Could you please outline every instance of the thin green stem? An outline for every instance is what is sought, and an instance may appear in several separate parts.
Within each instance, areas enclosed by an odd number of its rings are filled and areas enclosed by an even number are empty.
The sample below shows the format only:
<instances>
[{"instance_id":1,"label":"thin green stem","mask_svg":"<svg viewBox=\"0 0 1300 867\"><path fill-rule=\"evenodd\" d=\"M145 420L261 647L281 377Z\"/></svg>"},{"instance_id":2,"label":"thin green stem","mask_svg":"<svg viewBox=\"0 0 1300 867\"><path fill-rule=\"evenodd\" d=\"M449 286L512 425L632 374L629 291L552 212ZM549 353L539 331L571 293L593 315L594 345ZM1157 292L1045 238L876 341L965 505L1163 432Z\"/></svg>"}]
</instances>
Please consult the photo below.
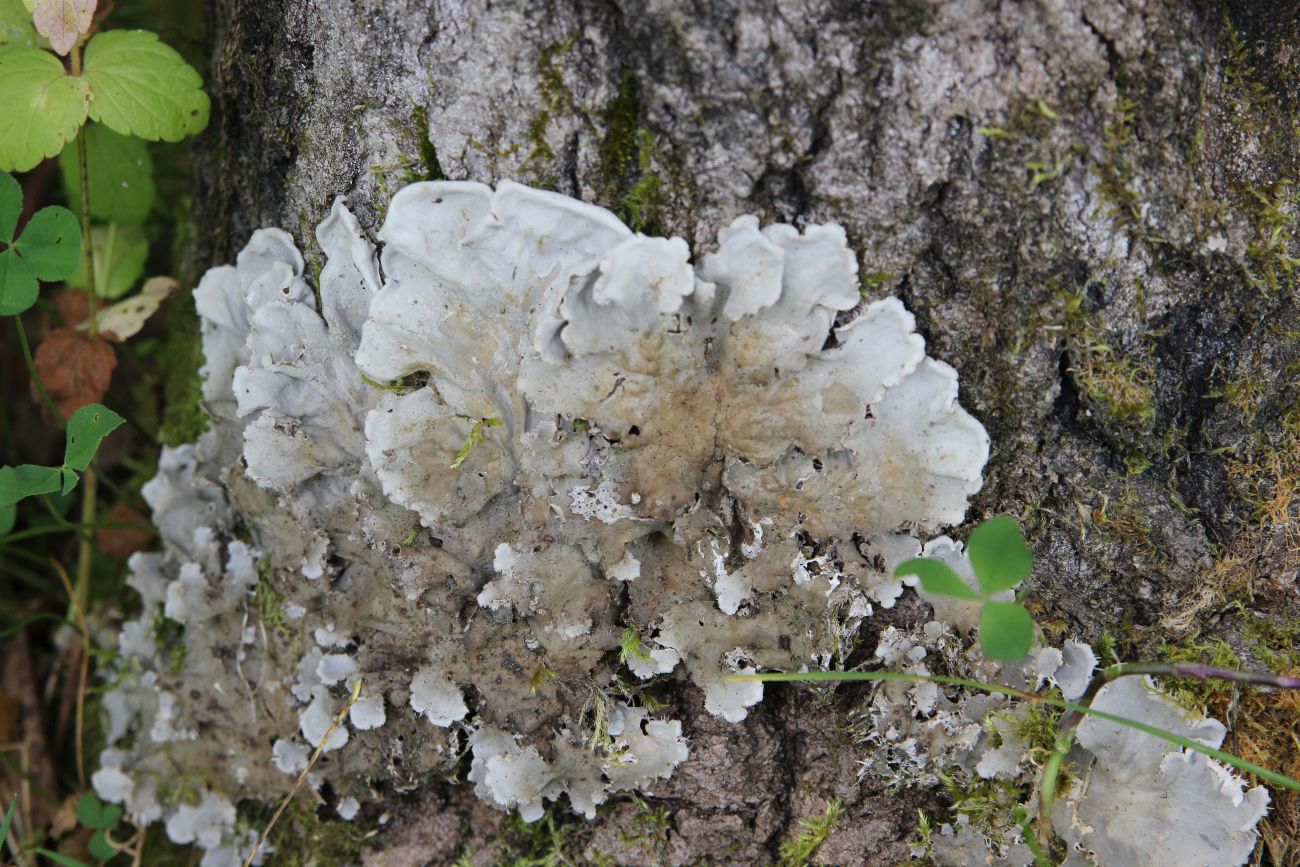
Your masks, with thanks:
<instances>
[{"instance_id":1,"label":"thin green stem","mask_svg":"<svg viewBox=\"0 0 1300 867\"><path fill-rule=\"evenodd\" d=\"M0 547L29 538L68 532L72 530L83 531L92 531L100 529L141 529L148 530L153 529L151 525L140 522L82 522L70 524L66 527L40 527L19 531L0 537Z\"/></svg>"},{"instance_id":2,"label":"thin green stem","mask_svg":"<svg viewBox=\"0 0 1300 867\"><path fill-rule=\"evenodd\" d=\"M30 376L37 390L43 404L57 425L61 427L66 426L63 417L47 391L36 369L29 342L20 316L13 316L13 320L16 328L23 357Z\"/></svg>"},{"instance_id":3,"label":"thin green stem","mask_svg":"<svg viewBox=\"0 0 1300 867\"><path fill-rule=\"evenodd\" d=\"M93 243L91 231L90 202L88 182L88 164L85 135L83 130L76 136L81 199L81 223L86 270L86 288L88 307L88 333L93 337L97 335L97 302L95 280ZM81 74L81 45L74 46L70 54L71 70L74 76Z\"/></svg>"},{"instance_id":4,"label":"thin green stem","mask_svg":"<svg viewBox=\"0 0 1300 867\"><path fill-rule=\"evenodd\" d=\"M81 534L79 547L76 580L76 599L74 604L83 612L88 610L90 574L93 560L94 548L93 530L85 529ZM82 524L88 528L95 523L97 510L97 474L93 467L88 467L82 478L83 489L82 508Z\"/></svg>"},{"instance_id":5,"label":"thin green stem","mask_svg":"<svg viewBox=\"0 0 1300 867\"><path fill-rule=\"evenodd\" d=\"M824 672L735 675L724 679L729 682L868 681L932 682L938 684L957 686L1021 698L1088 715L1136 730L1225 763L1268 782L1300 793L1300 782L1289 777L1196 741L1139 721L1097 710L1090 707L1015 688L961 678L936 675L917 675L893 672L859 671L855 672Z\"/></svg>"}]
</instances>

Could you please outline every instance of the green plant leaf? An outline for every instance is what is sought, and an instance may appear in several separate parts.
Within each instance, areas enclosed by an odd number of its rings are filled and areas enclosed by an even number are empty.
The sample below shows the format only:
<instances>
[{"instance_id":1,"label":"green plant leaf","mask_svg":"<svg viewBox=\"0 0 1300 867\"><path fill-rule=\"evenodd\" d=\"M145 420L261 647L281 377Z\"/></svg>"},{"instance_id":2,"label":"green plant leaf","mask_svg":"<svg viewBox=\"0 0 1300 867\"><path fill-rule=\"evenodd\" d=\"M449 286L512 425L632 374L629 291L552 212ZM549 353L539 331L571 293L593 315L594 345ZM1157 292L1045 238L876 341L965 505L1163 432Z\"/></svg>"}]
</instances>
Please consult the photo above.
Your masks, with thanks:
<instances>
[{"instance_id":1,"label":"green plant leaf","mask_svg":"<svg viewBox=\"0 0 1300 867\"><path fill-rule=\"evenodd\" d=\"M1032 568L1032 554L1026 544L1017 521L1009 516L1000 516L984 521L973 531L967 543L967 553L983 593L987 595L1014 587L1028 575Z\"/></svg>"},{"instance_id":2,"label":"green plant leaf","mask_svg":"<svg viewBox=\"0 0 1300 867\"><path fill-rule=\"evenodd\" d=\"M49 859L62 867L90 867L82 862L59 853L44 849L38 848L36 851L43 856Z\"/></svg>"},{"instance_id":3,"label":"green plant leaf","mask_svg":"<svg viewBox=\"0 0 1300 867\"><path fill-rule=\"evenodd\" d=\"M978 601L980 597L947 565L938 560L923 558L912 558L899 565L895 570L895 577L914 575L920 576L922 587L927 593L974 601Z\"/></svg>"},{"instance_id":4,"label":"green plant leaf","mask_svg":"<svg viewBox=\"0 0 1300 867\"><path fill-rule=\"evenodd\" d=\"M106 832L101 830L94 834L88 844L87 850L93 857L102 862L110 860L117 854L118 850L109 843Z\"/></svg>"},{"instance_id":5,"label":"green plant leaf","mask_svg":"<svg viewBox=\"0 0 1300 867\"><path fill-rule=\"evenodd\" d=\"M121 818L124 810L118 805L105 804L93 793L85 793L75 803L75 811L79 823L88 828L99 830L111 829Z\"/></svg>"},{"instance_id":6,"label":"green plant leaf","mask_svg":"<svg viewBox=\"0 0 1300 867\"><path fill-rule=\"evenodd\" d=\"M30 308L38 299L39 289L36 277L13 249L7 249L0 253L0 315L16 315Z\"/></svg>"},{"instance_id":7,"label":"green plant leaf","mask_svg":"<svg viewBox=\"0 0 1300 867\"><path fill-rule=\"evenodd\" d=\"M103 439L125 421L123 417L100 404L89 404L78 409L68 421L65 457L65 466L80 471L85 471Z\"/></svg>"},{"instance_id":8,"label":"green plant leaf","mask_svg":"<svg viewBox=\"0 0 1300 867\"><path fill-rule=\"evenodd\" d=\"M23 203L23 192L20 184L9 174L0 172L0 243L7 244L12 242L14 237L18 220L21 214Z\"/></svg>"},{"instance_id":9,"label":"green plant leaf","mask_svg":"<svg viewBox=\"0 0 1300 867\"><path fill-rule=\"evenodd\" d=\"M1031 616L1023 606L1014 602L984 602L980 627L980 638L981 650L986 658L1001 661L1014 661L1023 658L1032 647L1034 636L1034 624Z\"/></svg>"},{"instance_id":10,"label":"green plant leaf","mask_svg":"<svg viewBox=\"0 0 1300 867\"><path fill-rule=\"evenodd\" d=\"M9 504L4 506L0 506L0 538L11 532L15 526L17 510L15 504Z\"/></svg>"},{"instance_id":11,"label":"green plant leaf","mask_svg":"<svg viewBox=\"0 0 1300 867\"><path fill-rule=\"evenodd\" d=\"M153 164L147 145L142 139L117 133L102 124L87 124L79 134L85 139L91 216L97 220L127 224L139 224L147 218L156 194ZM81 200L80 169L75 150L69 146L60 154L60 165L67 197L74 211L80 214Z\"/></svg>"},{"instance_id":12,"label":"green plant leaf","mask_svg":"<svg viewBox=\"0 0 1300 867\"><path fill-rule=\"evenodd\" d=\"M0 0L0 49L7 46L30 47L36 46L37 36L32 20L32 15L22 0Z\"/></svg>"},{"instance_id":13,"label":"green plant leaf","mask_svg":"<svg viewBox=\"0 0 1300 867\"><path fill-rule=\"evenodd\" d=\"M92 228L92 242L94 249L96 294L101 297L117 298L129 292L143 274L149 251L149 242L140 226L111 223L106 226L96 226ZM84 257L80 258L77 270L66 280L70 283L83 286L87 284Z\"/></svg>"},{"instance_id":14,"label":"green plant leaf","mask_svg":"<svg viewBox=\"0 0 1300 867\"><path fill-rule=\"evenodd\" d=\"M38 279L49 282L64 280L75 271L82 254L82 238L77 216L67 209L56 205L39 210L27 224L21 236L13 246Z\"/></svg>"},{"instance_id":15,"label":"green plant leaf","mask_svg":"<svg viewBox=\"0 0 1300 867\"><path fill-rule=\"evenodd\" d=\"M52 493L61 490L64 473L63 468L31 465L21 465L17 467L0 467L0 506L12 505L29 496Z\"/></svg>"},{"instance_id":16,"label":"green plant leaf","mask_svg":"<svg viewBox=\"0 0 1300 867\"><path fill-rule=\"evenodd\" d=\"M116 30L98 33L85 47L83 75L95 97L90 107L90 117L125 135L133 135L149 140L178 141L205 128L208 121L210 103L199 74L171 47L159 41L157 34L140 30Z\"/></svg>"},{"instance_id":17,"label":"green plant leaf","mask_svg":"<svg viewBox=\"0 0 1300 867\"><path fill-rule=\"evenodd\" d=\"M0 171L28 171L46 158L56 155L74 136L86 119L91 99L90 90L84 80L69 75L56 57L48 52L32 47L10 46L0 50L0 110Z\"/></svg>"},{"instance_id":18,"label":"green plant leaf","mask_svg":"<svg viewBox=\"0 0 1300 867\"><path fill-rule=\"evenodd\" d=\"M17 795L13 794L9 807L2 821L0 821L0 840L7 839L8 832L16 809L17 801Z\"/></svg>"}]
</instances>

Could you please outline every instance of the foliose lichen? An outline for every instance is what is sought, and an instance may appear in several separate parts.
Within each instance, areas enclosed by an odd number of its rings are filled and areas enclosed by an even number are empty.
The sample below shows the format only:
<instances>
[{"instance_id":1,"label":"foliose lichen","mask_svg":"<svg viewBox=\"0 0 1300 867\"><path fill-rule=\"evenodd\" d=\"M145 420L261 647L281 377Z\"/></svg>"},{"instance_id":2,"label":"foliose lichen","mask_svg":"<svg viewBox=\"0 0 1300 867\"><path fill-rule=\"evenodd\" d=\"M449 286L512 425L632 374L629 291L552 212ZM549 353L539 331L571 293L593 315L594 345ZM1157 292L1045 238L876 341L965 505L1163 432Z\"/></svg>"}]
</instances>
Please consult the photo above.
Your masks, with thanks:
<instances>
[{"instance_id":1,"label":"foliose lichen","mask_svg":"<svg viewBox=\"0 0 1300 867\"><path fill-rule=\"evenodd\" d=\"M240 799L277 800L319 746L325 755L307 779L318 790L328 781L337 814L356 818L373 802L372 780L406 792L471 753L470 780L480 798L532 821L561 796L588 818L616 791L649 791L691 755L679 721L660 717L626 686L683 671L703 692L706 711L738 723L763 696L761 684L725 682L736 671L830 667L861 621L905 593L893 567L925 550L971 577L959 543L916 536L962 520L989 452L985 429L957 404L957 372L927 355L911 316L895 298L861 306L855 260L838 225L765 227L744 216L720 232L717 248L693 264L685 241L637 235L606 210L511 183L423 182L397 192L380 233L380 257L341 201L315 234L326 259L314 294L293 239L277 229L257 231L233 267L213 268L194 291L203 326L203 398L212 423L195 444L164 450L158 476L145 488L164 546L131 562L143 612L123 626L97 791L143 822L164 821L173 839L203 845L208 867L237 863L252 840L231 806ZM885 684L870 702L876 762L923 776L943 761L1014 774L1014 757L992 757L980 724L998 700L946 695L932 684ZM1079 692L1094 663L1082 645L1040 649L1027 668L986 664L969 647L972 613L936 602L936 617L915 635L887 628L875 653L886 666L920 672L933 651L986 677ZM179 667L152 625L164 617L183 626ZM362 697L325 741L358 678ZM190 790L174 784L177 766L199 777ZM275 592L274 622L259 600Z\"/></svg>"}]
</instances>

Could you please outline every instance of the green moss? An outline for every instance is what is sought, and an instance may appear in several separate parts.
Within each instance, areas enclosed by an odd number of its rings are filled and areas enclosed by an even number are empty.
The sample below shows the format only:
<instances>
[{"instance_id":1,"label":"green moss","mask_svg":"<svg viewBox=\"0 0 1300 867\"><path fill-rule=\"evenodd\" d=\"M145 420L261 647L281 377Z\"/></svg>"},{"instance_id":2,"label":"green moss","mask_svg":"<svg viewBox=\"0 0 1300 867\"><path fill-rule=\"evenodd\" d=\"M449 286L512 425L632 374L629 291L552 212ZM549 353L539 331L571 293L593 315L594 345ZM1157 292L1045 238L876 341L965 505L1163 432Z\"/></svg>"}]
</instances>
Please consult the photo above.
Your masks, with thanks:
<instances>
[{"instance_id":1,"label":"green moss","mask_svg":"<svg viewBox=\"0 0 1300 867\"><path fill-rule=\"evenodd\" d=\"M1001 780L987 780L976 777L964 784L951 774L940 772L939 777L946 795L952 803L951 811L954 816L967 816L972 826L983 833L994 843L1004 846L1017 830L1013 816L1013 808L1022 802L1024 794L1020 787L1010 782Z\"/></svg>"},{"instance_id":2,"label":"green moss","mask_svg":"<svg viewBox=\"0 0 1300 867\"><path fill-rule=\"evenodd\" d=\"M1144 433L1151 432L1155 419L1154 368L1149 358L1121 354L1089 329L1073 354L1074 360L1070 373L1093 409L1100 412L1106 422L1130 427Z\"/></svg>"},{"instance_id":3,"label":"green moss","mask_svg":"<svg viewBox=\"0 0 1300 867\"><path fill-rule=\"evenodd\" d=\"M1135 170L1127 154L1133 137L1136 103L1120 93L1112 107L1113 119L1104 126L1104 157L1091 168L1098 180L1097 191L1106 206L1105 214L1119 227L1135 237L1146 237L1140 199L1132 187L1135 177Z\"/></svg>"},{"instance_id":4,"label":"green moss","mask_svg":"<svg viewBox=\"0 0 1300 867\"><path fill-rule=\"evenodd\" d=\"M1263 185L1251 185L1246 188L1246 210L1255 233L1254 237L1247 243L1248 276L1255 287L1269 295L1292 290L1297 286L1297 271L1300 267L1300 256L1294 254L1298 248L1296 237L1296 221L1300 208L1300 198L1294 185L1289 180Z\"/></svg>"},{"instance_id":5,"label":"green moss","mask_svg":"<svg viewBox=\"0 0 1300 867\"><path fill-rule=\"evenodd\" d=\"M537 68L543 107L530 122L528 128L528 139L532 147L526 160L531 164L550 163L556 156L547 139L547 134L552 119L572 107L572 97L564 81L562 72L557 61L571 50L580 33L576 31L563 41L547 47L540 53Z\"/></svg>"},{"instance_id":6,"label":"green moss","mask_svg":"<svg viewBox=\"0 0 1300 867\"><path fill-rule=\"evenodd\" d=\"M843 804L836 798L828 804L824 813L820 816L799 821L799 835L779 846L779 867L805 867L840 821L843 811Z\"/></svg>"},{"instance_id":7,"label":"green moss","mask_svg":"<svg viewBox=\"0 0 1300 867\"><path fill-rule=\"evenodd\" d=\"M264 624L273 628L285 639L292 638L292 633L284 611L285 595L274 586L274 570L269 556L264 556L256 563L259 577L258 583L253 591L254 600Z\"/></svg>"},{"instance_id":8,"label":"green moss","mask_svg":"<svg viewBox=\"0 0 1300 867\"><path fill-rule=\"evenodd\" d=\"M424 175L416 180L436 181L445 180L446 176L438 158L436 148L429 136L428 109L423 105L414 107L413 116L416 126L418 146L421 161L424 167Z\"/></svg>"},{"instance_id":9,"label":"green moss","mask_svg":"<svg viewBox=\"0 0 1300 867\"><path fill-rule=\"evenodd\" d=\"M604 111L605 135L600 145L601 179L605 188L604 198L633 230L652 235L666 234L661 215L668 197L663 176L654 168L655 143L652 134L641 126L641 99L639 85L631 67L624 67L619 91Z\"/></svg>"},{"instance_id":10,"label":"green moss","mask_svg":"<svg viewBox=\"0 0 1300 867\"><path fill-rule=\"evenodd\" d=\"M172 447L195 441L207 429L208 419L203 407L199 370L203 363L202 342L196 338L199 331L199 320L191 292L174 292L164 308L164 331L166 336L158 347L156 357L152 362L161 371L163 404L157 438L163 444Z\"/></svg>"},{"instance_id":11,"label":"green moss","mask_svg":"<svg viewBox=\"0 0 1300 867\"><path fill-rule=\"evenodd\" d=\"M639 151L638 136L640 117L640 91L638 82L631 67L623 67L619 91L606 108L604 117L606 132L599 149L603 179L607 185L617 186L623 183L628 172L635 166Z\"/></svg>"},{"instance_id":12,"label":"green moss","mask_svg":"<svg viewBox=\"0 0 1300 867\"><path fill-rule=\"evenodd\" d=\"M186 658L187 648L183 640L185 628L182 624L158 612L151 624L151 638L166 660L165 671L173 676L182 670Z\"/></svg>"},{"instance_id":13,"label":"green moss","mask_svg":"<svg viewBox=\"0 0 1300 867\"><path fill-rule=\"evenodd\" d=\"M651 235L665 234L661 213L666 203L666 193L662 177L652 167L653 139L647 131L640 130L637 137L638 145L638 165L640 177L629 190L623 201L624 218L632 229Z\"/></svg>"},{"instance_id":14,"label":"green moss","mask_svg":"<svg viewBox=\"0 0 1300 867\"><path fill-rule=\"evenodd\" d=\"M366 836L362 822L328 821L319 817L317 809L305 795L290 803L272 829L267 844L274 852L265 861L280 867L343 867L361 863L361 852ZM241 802L241 823L258 832L267 826L275 809L276 804L256 804Z\"/></svg>"},{"instance_id":15,"label":"green moss","mask_svg":"<svg viewBox=\"0 0 1300 867\"><path fill-rule=\"evenodd\" d=\"M1225 718L1239 688L1231 682L1213 679L1171 679L1162 680L1162 688L1187 707L1203 711L1220 718ZM1198 633L1176 643L1162 643L1155 657L1166 662L1195 662L1223 668L1235 669L1241 667L1242 661L1239 655L1227 642L1220 638L1202 639Z\"/></svg>"},{"instance_id":16,"label":"green moss","mask_svg":"<svg viewBox=\"0 0 1300 867\"><path fill-rule=\"evenodd\" d=\"M527 824L515 813L511 813L503 823L496 842L503 855L496 863L502 867L554 867L587 863L581 856L580 833L585 829L573 818L560 819L558 803L548 804L542 819Z\"/></svg>"}]
</instances>

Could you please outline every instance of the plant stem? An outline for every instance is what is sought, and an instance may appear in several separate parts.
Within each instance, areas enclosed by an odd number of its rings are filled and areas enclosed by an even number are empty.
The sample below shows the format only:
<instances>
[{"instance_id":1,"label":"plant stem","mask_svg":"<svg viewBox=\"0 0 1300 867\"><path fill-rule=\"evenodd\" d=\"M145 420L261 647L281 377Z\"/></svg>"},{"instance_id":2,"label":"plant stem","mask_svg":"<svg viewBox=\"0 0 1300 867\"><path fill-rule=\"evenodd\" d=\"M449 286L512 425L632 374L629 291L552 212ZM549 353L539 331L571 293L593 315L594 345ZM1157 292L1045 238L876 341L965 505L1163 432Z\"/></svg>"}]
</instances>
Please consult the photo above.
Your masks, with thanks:
<instances>
[{"instance_id":1,"label":"plant stem","mask_svg":"<svg viewBox=\"0 0 1300 867\"><path fill-rule=\"evenodd\" d=\"M307 764L288 793L280 803L267 825L260 834L251 851L243 863L243 867L250 867L257 854L265 843L272 829L326 748L336 730L358 699L364 682L358 679L354 684L348 701L337 715L309 759Z\"/></svg>"},{"instance_id":2,"label":"plant stem","mask_svg":"<svg viewBox=\"0 0 1300 867\"><path fill-rule=\"evenodd\" d=\"M95 524L97 508L97 476L93 467L88 467L83 476L82 523L88 528L82 530L79 546L76 580L77 604L82 612L87 611L88 603L90 574L94 553L93 530L87 529Z\"/></svg>"},{"instance_id":3,"label":"plant stem","mask_svg":"<svg viewBox=\"0 0 1300 867\"><path fill-rule=\"evenodd\" d=\"M1109 683L1122 677L1134 675L1148 675L1179 678L1191 678L1200 680L1215 679L1274 687L1280 689L1300 689L1300 678L1270 673L1227 669L1196 663L1160 663L1141 662L1137 663L1121 663L1099 670L1093 677L1077 703L1088 708L1102 687ZM1064 732L1074 728L1082 721L1082 715L1070 710L1060 720L1058 731Z\"/></svg>"},{"instance_id":4,"label":"plant stem","mask_svg":"<svg viewBox=\"0 0 1300 867\"><path fill-rule=\"evenodd\" d=\"M81 212L80 216L86 269L86 287L88 306L88 330L91 337L97 336L97 312L93 245L90 219L88 177L88 164L84 128L76 135L81 199ZM70 52L71 71L74 76L80 76L82 67L81 44L76 44Z\"/></svg>"},{"instance_id":5,"label":"plant stem","mask_svg":"<svg viewBox=\"0 0 1300 867\"><path fill-rule=\"evenodd\" d=\"M1232 766L1266 781L1300 793L1300 781L1243 759L1195 740L1143 722L1030 691L963 678L938 675L924 675L876 671L791 672L745 675L732 675L722 679L726 682L874 681L929 682L1006 695L1092 716L1141 732Z\"/></svg>"},{"instance_id":6,"label":"plant stem","mask_svg":"<svg viewBox=\"0 0 1300 867\"><path fill-rule=\"evenodd\" d=\"M29 375L36 387L39 395L44 406L54 420L55 423L61 427L66 426L63 417L44 386L35 366L28 339L20 316L13 316L13 320L17 330L20 346Z\"/></svg>"}]
</instances>

